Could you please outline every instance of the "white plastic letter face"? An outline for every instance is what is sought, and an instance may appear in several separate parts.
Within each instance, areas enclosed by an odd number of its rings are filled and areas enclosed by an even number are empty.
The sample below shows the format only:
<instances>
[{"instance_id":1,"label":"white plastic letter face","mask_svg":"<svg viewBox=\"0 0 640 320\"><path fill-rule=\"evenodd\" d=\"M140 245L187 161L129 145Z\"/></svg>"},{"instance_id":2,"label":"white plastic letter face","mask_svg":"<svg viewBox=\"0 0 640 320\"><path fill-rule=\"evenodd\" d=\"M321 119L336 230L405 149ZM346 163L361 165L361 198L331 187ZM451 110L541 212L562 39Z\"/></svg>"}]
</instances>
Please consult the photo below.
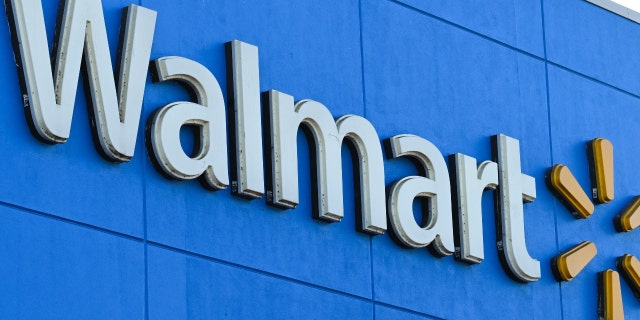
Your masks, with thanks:
<instances>
[{"instance_id":1,"label":"white plastic letter face","mask_svg":"<svg viewBox=\"0 0 640 320\"><path fill-rule=\"evenodd\" d=\"M343 216L343 200L341 146L345 138L349 139L357 151L359 165L361 210L359 230L372 234L383 234L386 229L384 169L382 150L378 136L372 125L364 118L353 115L344 116L335 121L326 107L318 102L310 100L303 100L295 104L292 96L275 91L270 91L267 96L270 115L270 146L272 151L270 159L271 177L268 181L268 200L271 204L285 208L293 208L299 203L298 183L297 133L300 126L304 125L311 133L315 142L316 180L318 186L317 203L317 218L327 221L340 221Z\"/></svg>"},{"instance_id":2,"label":"white plastic letter face","mask_svg":"<svg viewBox=\"0 0 640 320\"><path fill-rule=\"evenodd\" d=\"M216 79L208 69L194 61L179 57L165 57L155 61L158 80L163 81L175 80L184 83L194 91L197 98L197 103L187 102L178 102L167 105L159 109L151 119L150 140L156 162L162 171L168 176L175 179L186 180L200 177L205 185L214 190L227 188L228 181L227 140L225 106L221 89ZM180 139L180 128L185 125L192 125L198 127L200 134L197 144L199 148L192 157L188 155L183 150Z\"/></svg>"},{"instance_id":3,"label":"white plastic letter face","mask_svg":"<svg viewBox=\"0 0 640 320\"><path fill-rule=\"evenodd\" d=\"M519 141L513 138L501 134L493 137L494 160L498 162L499 178L499 192L498 201L500 220L498 246L501 258L508 267L511 275L516 279L523 282L537 281L541 276L540 262L529 255L525 241L524 218L523 202L532 202L536 197L535 179L521 172Z\"/></svg>"},{"instance_id":4,"label":"white plastic letter face","mask_svg":"<svg viewBox=\"0 0 640 320\"><path fill-rule=\"evenodd\" d=\"M232 192L239 196L247 198L260 198L264 193L264 179L263 162L261 105L259 81L258 47L236 40L226 44L229 75L228 85L230 90L228 95L229 115L232 119L230 123L233 127L232 137L236 141L229 146L233 149L231 156L235 165L231 172L232 182Z\"/></svg>"},{"instance_id":5,"label":"white plastic letter face","mask_svg":"<svg viewBox=\"0 0 640 320\"><path fill-rule=\"evenodd\" d=\"M15 56L18 66L24 75L23 100L29 113L28 122L39 138L49 143L63 143L69 138L78 81L83 54L87 68L89 88L86 88L92 102L92 112L95 118L95 129L102 151L107 158L114 161L128 161L133 157L137 135L157 12L134 5L128 7L123 32L122 54L120 58L119 83L116 89L101 0L66 0L61 18L55 65L53 76L41 2L40 0L12 0L4 2L11 5Z\"/></svg>"},{"instance_id":6,"label":"white plastic letter face","mask_svg":"<svg viewBox=\"0 0 640 320\"><path fill-rule=\"evenodd\" d=\"M426 177L418 176L412 176L401 179L392 185L388 203L388 209L393 230L399 241L406 246L416 248L429 246L439 255L445 256L453 254L455 249L453 234L453 223L451 201L450 178L444 158L435 145L425 139L412 135L400 135L390 138L392 155L395 159L403 156L411 157L419 162L426 173ZM428 218L419 225L414 217L412 205L415 198L429 198Z\"/></svg>"},{"instance_id":7,"label":"white plastic letter face","mask_svg":"<svg viewBox=\"0 0 640 320\"><path fill-rule=\"evenodd\" d=\"M495 190L498 185L498 168L496 162L486 161L477 166L476 159L462 154L455 154L453 163L456 180L455 192L457 201L457 206L456 210L457 218L458 237L456 245L459 249L459 257L457 252L456 257L465 262L470 263L479 263L483 261L484 257L483 225L482 220L482 194L487 189Z\"/></svg>"}]
</instances>

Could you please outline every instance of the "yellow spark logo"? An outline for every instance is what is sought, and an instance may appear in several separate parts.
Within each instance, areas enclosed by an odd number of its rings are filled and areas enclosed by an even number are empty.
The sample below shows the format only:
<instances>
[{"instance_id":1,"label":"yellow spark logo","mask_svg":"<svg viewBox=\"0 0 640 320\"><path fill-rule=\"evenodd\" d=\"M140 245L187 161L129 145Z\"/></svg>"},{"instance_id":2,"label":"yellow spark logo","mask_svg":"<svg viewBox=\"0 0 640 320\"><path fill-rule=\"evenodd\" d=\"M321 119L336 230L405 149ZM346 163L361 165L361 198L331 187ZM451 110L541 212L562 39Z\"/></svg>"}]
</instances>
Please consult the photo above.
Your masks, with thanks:
<instances>
[{"instance_id":1,"label":"yellow spark logo","mask_svg":"<svg viewBox=\"0 0 640 320\"><path fill-rule=\"evenodd\" d=\"M553 192L570 211L576 219L587 219L592 215L595 209L594 203L599 204L608 203L614 199L613 146L609 140L601 138L597 138L589 142L587 146L589 158L592 188L591 197L583 190L574 176L567 166L559 164L551 168L547 176L547 183ZM585 241L556 256L551 263L555 278L559 281L569 281L578 275L583 269L597 254L597 247L593 242ZM620 280L620 274L616 271L609 269L599 273L598 281L599 291L599 302L598 311L601 319L624 319ZM627 254L617 259L617 268L631 288L636 296L640 298L640 262L633 255ZM619 232L629 232L640 226L640 195L631 201L614 219L615 228Z\"/></svg>"}]
</instances>

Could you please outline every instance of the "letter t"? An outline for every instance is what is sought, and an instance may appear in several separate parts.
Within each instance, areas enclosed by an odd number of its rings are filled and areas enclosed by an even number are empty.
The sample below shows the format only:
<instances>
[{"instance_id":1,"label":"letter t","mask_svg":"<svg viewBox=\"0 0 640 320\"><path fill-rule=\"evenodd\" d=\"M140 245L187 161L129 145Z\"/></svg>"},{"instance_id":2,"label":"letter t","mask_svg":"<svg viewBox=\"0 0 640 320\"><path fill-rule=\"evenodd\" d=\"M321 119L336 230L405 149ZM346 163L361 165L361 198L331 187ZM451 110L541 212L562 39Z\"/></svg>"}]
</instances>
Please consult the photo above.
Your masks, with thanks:
<instances>
[{"instance_id":1,"label":"letter t","mask_svg":"<svg viewBox=\"0 0 640 320\"><path fill-rule=\"evenodd\" d=\"M535 178L521 173L519 141L513 138L501 134L492 137L493 152L494 161L498 162L499 188L496 201L500 219L496 219L498 237L497 241L502 263L515 279L524 282L531 282L536 281L541 277L540 262L532 258L527 251L525 240L524 219L523 202L531 202L536 198Z\"/></svg>"}]
</instances>

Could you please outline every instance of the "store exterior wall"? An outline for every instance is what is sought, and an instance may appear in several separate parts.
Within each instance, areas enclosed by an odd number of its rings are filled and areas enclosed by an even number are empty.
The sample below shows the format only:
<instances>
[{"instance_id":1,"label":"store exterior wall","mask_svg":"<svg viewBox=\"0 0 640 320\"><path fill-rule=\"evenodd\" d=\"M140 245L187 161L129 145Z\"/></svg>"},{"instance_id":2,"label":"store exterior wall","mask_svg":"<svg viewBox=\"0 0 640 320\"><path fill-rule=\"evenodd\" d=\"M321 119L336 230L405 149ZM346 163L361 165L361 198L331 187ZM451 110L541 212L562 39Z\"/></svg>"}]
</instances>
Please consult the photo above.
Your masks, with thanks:
<instances>
[{"instance_id":1,"label":"store exterior wall","mask_svg":"<svg viewBox=\"0 0 640 320\"><path fill-rule=\"evenodd\" d=\"M432 142L445 157L459 152L482 161L493 159L491 137L500 133L519 140L521 172L536 179L536 200L524 205L524 232L528 254L540 262L541 279L526 284L513 279L502 265L496 243L497 227L493 191L485 191L482 202L484 261L471 265L455 260L454 255L438 257L425 248L407 249L393 239L391 223L383 236L357 232L354 154L342 145L344 219L331 223L313 219L315 197L307 135L298 131L299 205L290 211L267 205L266 198L248 200L232 195L231 188L211 192L196 180L180 181L168 179L152 164L145 127L158 108L177 101L193 101L188 91L174 81L154 83L148 75L134 157L129 161L115 164L102 157L92 137L85 86L80 80L69 140L59 144L44 144L30 131L24 110L9 21L0 24L0 60L3 106L0 121L0 191L0 319L506 319L593 319L598 317L598 272L616 268L616 258L626 253L637 255L640 232L616 232L612 220L640 191L640 172L637 168L640 114L640 25L582 0L517 0L434 2L413 0L233 1L178 1L142 0L132 3L158 12L150 60L173 55L202 63L216 78L227 102L229 85L225 43L237 39L259 48L260 91L277 90L299 99L312 99L325 105L335 118L349 114L365 117L376 130L381 143L398 134L414 134ZM591 190L585 142L598 137L607 138L614 146L615 200L597 206L591 218L576 220L544 183L547 172L554 164L567 164L584 190ZM597 245L597 255L574 280L559 283L552 274L552 258L586 239ZM114 66L122 11L133 1L102 1ZM407 158L392 159L385 151L384 174L388 194L393 182L422 172ZM640 318L640 304L624 279L620 286L626 319ZM49 46L53 45L59 1L42 1ZM181 132L186 151L193 146L194 134ZM229 150L213 146L215 152L226 154Z\"/></svg>"}]
</instances>

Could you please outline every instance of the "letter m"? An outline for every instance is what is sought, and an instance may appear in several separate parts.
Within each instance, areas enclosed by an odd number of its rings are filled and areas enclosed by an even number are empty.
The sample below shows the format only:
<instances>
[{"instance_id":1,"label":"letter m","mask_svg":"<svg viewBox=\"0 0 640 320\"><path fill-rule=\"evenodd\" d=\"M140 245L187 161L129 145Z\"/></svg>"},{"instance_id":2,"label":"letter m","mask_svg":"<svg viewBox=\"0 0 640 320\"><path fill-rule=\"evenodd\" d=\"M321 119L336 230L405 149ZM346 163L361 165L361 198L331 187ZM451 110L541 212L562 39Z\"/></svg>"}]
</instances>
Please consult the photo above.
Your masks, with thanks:
<instances>
[{"instance_id":1,"label":"letter m","mask_svg":"<svg viewBox=\"0 0 640 320\"><path fill-rule=\"evenodd\" d=\"M344 140L348 140L358 155L354 170L358 170L359 179L353 179L360 194L360 201L356 203L358 230L375 235L384 233L387 229L384 169L382 150L378 136L373 126L364 118L353 115L346 115L335 121L327 108L318 102L310 100L302 100L295 104L292 96L273 90L265 94L263 101L267 102L269 117L267 123L270 133L266 147L271 153L270 157L265 157L272 169L267 171L267 200L270 204L284 208L293 208L299 203L297 137L297 133L300 127L306 130L314 143L311 167L315 169L315 181L311 187L316 190L314 216L325 221L340 221L344 215L341 147Z\"/></svg>"},{"instance_id":2,"label":"letter m","mask_svg":"<svg viewBox=\"0 0 640 320\"><path fill-rule=\"evenodd\" d=\"M66 0L59 14L57 41L51 60L50 59L42 5L40 0L4 0L12 31L16 61L20 77L27 121L38 138L49 143L64 143L69 137L79 76L83 55L86 68L87 95L91 97L93 119L92 124L104 155L112 161L128 161L133 158L155 25L156 12L142 7L131 5L126 9L126 16L121 33L121 54L117 76L119 84L116 88L101 0ZM50 64L55 60L55 68Z\"/></svg>"}]
</instances>

